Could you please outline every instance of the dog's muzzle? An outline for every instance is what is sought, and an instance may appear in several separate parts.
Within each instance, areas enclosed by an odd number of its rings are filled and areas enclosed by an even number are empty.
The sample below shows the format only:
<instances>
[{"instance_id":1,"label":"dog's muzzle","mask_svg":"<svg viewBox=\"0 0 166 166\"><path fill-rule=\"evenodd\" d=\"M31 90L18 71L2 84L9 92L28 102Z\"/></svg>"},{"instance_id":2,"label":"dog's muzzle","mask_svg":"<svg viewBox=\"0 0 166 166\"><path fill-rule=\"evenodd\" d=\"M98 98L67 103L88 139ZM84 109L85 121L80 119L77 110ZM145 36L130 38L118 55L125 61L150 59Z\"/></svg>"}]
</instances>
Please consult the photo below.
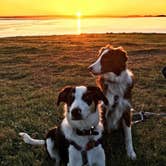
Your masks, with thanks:
<instances>
[{"instance_id":1,"label":"dog's muzzle","mask_svg":"<svg viewBox=\"0 0 166 166\"><path fill-rule=\"evenodd\" d=\"M71 111L72 119L73 120L82 120L81 109L79 108L75 108Z\"/></svg>"},{"instance_id":2,"label":"dog's muzzle","mask_svg":"<svg viewBox=\"0 0 166 166\"><path fill-rule=\"evenodd\" d=\"M93 71L93 67L91 66L89 66L88 69L91 73Z\"/></svg>"},{"instance_id":3,"label":"dog's muzzle","mask_svg":"<svg viewBox=\"0 0 166 166\"><path fill-rule=\"evenodd\" d=\"M97 73L93 70L93 66L90 66L87 68L88 70L92 75L93 76L97 75L99 73Z\"/></svg>"}]
</instances>

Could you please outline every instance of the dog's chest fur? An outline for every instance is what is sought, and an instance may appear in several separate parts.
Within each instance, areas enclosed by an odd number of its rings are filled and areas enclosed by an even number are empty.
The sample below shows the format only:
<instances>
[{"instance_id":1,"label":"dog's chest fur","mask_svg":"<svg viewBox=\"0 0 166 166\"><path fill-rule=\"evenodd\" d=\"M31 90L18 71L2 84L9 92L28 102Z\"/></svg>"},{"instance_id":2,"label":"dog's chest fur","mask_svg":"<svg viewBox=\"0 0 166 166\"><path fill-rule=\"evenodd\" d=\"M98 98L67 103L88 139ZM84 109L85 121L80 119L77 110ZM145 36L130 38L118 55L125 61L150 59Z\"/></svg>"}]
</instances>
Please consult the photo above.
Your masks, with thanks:
<instances>
[{"instance_id":1,"label":"dog's chest fur","mask_svg":"<svg viewBox=\"0 0 166 166\"><path fill-rule=\"evenodd\" d=\"M61 127L64 134L66 138L66 139L71 140L78 144L80 146L84 148L89 141L90 139L97 140L101 137L102 137L102 133L103 129L102 123L101 125L100 122L98 126L96 126L96 130L97 130L99 134L95 136L92 135L88 136L80 136L76 134L74 130L68 122L69 121L65 118L62 123Z\"/></svg>"},{"instance_id":2,"label":"dog's chest fur","mask_svg":"<svg viewBox=\"0 0 166 166\"><path fill-rule=\"evenodd\" d=\"M106 115L109 127L113 129L117 129L121 120L121 119L125 113L128 113L125 111L129 111L131 110L127 110L131 107L130 103L131 99L131 90L133 86L133 75L131 71L127 70L125 70L118 76L111 72L112 73L108 73L104 74L97 79L97 84L102 90L107 98L109 102L109 107L107 110ZM118 103L115 108L111 108L114 104L114 97L117 96L118 96Z\"/></svg>"},{"instance_id":3,"label":"dog's chest fur","mask_svg":"<svg viewBox=\"0 0 166 166\"><path fill-rule=\"evenodd\" d=\"M97 163L99 163L101 162L103 166L104 166L105 158L104 151L101 145L101 143L89 150L87 150L88 143L91 141L96 141L96 142L100 139L101 139L103 129L103 125L100 123L96 126L95 127L95 131L99 132L98 133L97 135L93 135L81 136L77 135L72 127L68 122L67 118L65 118L62 123L61 126L62 132L63 132L66 139L69 140L70 143L68 148L69 156L69 163L71 163L71 165L83 165L83 163L85 164L87 160L89 166L91 166ZM84 150L85 155L83 158L82 153ZM79 146L79 150L78 148Z\"/></svg>"},{"instance_id":4,"label":"dog's chest fur","mask_svg":"<svg viewBox=\"0 0 166 166\"><path fill-rule=\"evenodd\" d=\"M132 85L133 83L133 79L132 81L133 74L128 70L123 71L118 77L116 74L115 74L111 72L109 73L104 74L100 79L102 79L99 81L102 81L105 86L106 87L102 87L102 90L104 90L105 94L109 100L109 96L112 95L118 95L119 97L123 97L125 98L127 91ZM106 88L108 89L105 89Z\"/></svg>"}]
</instances>

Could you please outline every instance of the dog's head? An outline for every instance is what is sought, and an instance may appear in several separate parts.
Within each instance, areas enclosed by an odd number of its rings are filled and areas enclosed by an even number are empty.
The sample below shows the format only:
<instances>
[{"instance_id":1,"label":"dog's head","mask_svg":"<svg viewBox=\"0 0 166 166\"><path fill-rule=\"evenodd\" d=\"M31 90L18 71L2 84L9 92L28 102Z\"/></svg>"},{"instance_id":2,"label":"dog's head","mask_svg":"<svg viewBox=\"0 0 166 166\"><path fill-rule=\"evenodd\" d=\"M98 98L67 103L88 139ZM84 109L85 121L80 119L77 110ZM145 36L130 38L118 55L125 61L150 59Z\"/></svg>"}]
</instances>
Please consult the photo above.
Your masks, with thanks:
<instances>
[{"instance_id":1,"label":"dog's head","mask_svg":"<svg viewBox=\"0 0 166 166\"><path fill-rule=\"evenodd\" d=\"M106 106L108 103L107 99L98 87L90 86L87 87L83 86L78 86L74 87L68 86L61 90L61 91L58 97L57 105L59 105L61 101L65 103L66 114L68 121L69 121L74 124L82 122L83 123L89 119L89 120L92 118L92 120L96 121L96 119L94 119L95 118L100 118L95 116L99 114L97 108L99 101L103 101ZM93 117L94 114L94 117L94 118Z\"/></svg>"},{"instance_id":2,"label":"dog's head","mask_svg":"<svg viewBox=\"0 0 166 166\"><path fill-rule=\"evenodd\" d=\"M121 47L114 48L110 45L106 45L106 46L100 49L99 52L97 60L92 64L88 67L89 71L93 73L94 75L98 75L103 74L108 72L112 72L118 75L124 70L126 69L126 62L128 58L127 55L126 51Z\"/></svg>"}]
</instances>

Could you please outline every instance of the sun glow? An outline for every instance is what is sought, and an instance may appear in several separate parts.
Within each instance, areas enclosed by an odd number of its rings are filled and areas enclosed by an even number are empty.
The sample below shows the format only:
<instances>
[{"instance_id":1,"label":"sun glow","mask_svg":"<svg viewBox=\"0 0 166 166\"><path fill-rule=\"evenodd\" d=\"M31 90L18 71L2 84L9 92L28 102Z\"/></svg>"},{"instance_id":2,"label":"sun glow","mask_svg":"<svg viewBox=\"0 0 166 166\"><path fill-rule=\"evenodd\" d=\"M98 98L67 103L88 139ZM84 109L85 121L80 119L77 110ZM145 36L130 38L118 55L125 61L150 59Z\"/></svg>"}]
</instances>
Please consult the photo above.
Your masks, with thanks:
<instances>
[{"instance_id":1,"label":"sun glow","mask_svg":"<svg viewBox=\"0 0 166 166\"><path fill-rule=\"evenodd\" d=\"M81 16L81 12L77 12L76 15L79 19Z\"/></svg>"},{"instance_id":2,"label":"sun glow","mask_svg":"<svg viewBox=\"0 0 166 166\"><path fill-rule=\"evenodd\" d=\"M165 5L166 7L166 0L147 0L145 3L145 0L101 0L66 0L57 1L53 0L27 0L29 1L23 0L0 0L0 15L12 16L39 15L63 15L61 16L67 15L80 17L83 13L84 16L97 16L104 15L108 16L131 15L149 15L166 14Z\"/></svg>"}]
</instances>

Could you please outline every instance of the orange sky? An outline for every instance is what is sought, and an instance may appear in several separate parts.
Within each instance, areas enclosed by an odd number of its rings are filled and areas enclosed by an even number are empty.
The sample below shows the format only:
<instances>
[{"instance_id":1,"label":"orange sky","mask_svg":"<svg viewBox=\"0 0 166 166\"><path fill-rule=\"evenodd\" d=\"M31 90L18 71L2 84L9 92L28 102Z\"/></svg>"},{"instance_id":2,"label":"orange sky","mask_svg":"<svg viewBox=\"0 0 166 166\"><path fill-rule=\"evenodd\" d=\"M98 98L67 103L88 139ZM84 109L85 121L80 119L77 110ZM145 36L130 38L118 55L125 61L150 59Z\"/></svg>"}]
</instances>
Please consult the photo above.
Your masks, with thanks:
<instances>
[{"instance_id":1,"label":"orange sky","mask_svg":"<svg viewBox=\"0 0 166 166\"><path fill-rule=\"evenodd\" d=\"M2 16L35 15L74 15L78 12L79 12L83 15L154 15L165 14L166 16L166 0L0 0L0 15Z\"/></svg>"}]
</instances>

